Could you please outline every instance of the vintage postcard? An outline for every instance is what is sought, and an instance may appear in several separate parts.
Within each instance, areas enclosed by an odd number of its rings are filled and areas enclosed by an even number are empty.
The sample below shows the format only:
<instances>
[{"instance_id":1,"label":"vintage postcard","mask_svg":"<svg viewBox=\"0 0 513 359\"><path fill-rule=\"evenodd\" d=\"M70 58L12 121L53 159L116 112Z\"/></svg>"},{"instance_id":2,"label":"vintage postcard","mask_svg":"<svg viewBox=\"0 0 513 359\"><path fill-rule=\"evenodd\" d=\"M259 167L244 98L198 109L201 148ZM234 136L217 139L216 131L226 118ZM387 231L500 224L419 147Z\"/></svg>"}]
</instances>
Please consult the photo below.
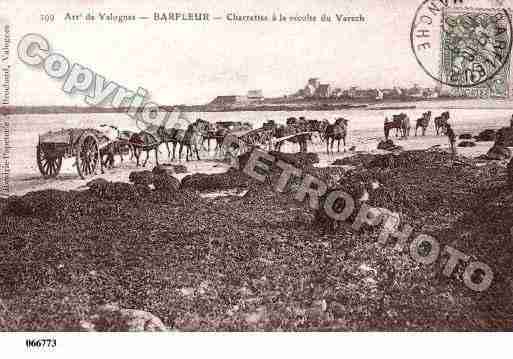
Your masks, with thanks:
<instances>
[{"instance_id":1,"label":"vintage postcard","mask_svg":"<svg viewBox=\"0 0 513 359\"><path fill-rule=\"evenodd\" d=\"M0 325L5 332L274 331L512 331L513 325L513 86L511 54L513 39L513 0L383 0L241 1L0 0ZM26 349L59 346L53 337L29 336Z\"/></svg>"}]
</instances>

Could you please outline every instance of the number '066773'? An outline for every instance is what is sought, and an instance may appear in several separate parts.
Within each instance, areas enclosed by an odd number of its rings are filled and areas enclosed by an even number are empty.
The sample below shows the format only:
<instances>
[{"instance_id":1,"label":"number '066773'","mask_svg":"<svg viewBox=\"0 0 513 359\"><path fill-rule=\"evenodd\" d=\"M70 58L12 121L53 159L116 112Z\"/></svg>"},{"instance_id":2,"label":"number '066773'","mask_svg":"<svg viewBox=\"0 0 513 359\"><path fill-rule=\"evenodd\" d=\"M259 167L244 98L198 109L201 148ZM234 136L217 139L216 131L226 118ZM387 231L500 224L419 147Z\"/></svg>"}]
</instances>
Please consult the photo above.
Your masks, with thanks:
<instances>
[{"instance_id":1,"label":"number '066773'","mask_svg":"<svg viewBox=\"0 0 513 359\"><path fill-rule=\"evenodd\" d=\"M27 348L51 348L56 347L56 339L26 339L25 344Z\"/></svg>"}]
</instances>

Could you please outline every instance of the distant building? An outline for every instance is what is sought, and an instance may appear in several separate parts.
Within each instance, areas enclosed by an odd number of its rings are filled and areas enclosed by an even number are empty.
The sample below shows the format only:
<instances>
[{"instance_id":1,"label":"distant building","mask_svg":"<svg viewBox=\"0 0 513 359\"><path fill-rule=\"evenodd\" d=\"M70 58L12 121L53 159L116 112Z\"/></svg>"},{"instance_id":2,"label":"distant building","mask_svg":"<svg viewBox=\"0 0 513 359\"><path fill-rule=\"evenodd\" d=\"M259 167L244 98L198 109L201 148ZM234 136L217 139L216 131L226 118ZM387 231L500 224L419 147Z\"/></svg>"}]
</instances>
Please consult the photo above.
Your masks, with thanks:
<instances>
[{"instance_id":1,"label":"distant building","mask_svg":"<svg viewBox=\"0 0 513 359\"><path fill-rule=\"evenodd\" d=\"M406 95L410 97L418 98L422 98L423 96L423 90L417 84L413 84L415 85L411 88L406 90Z\"/></svg>"},{"instance_id":2,"label":"distant building","mask_svg":"<svg viewBox=\"0 0 513 359\"><path fill-rule=\"evenodd\" d=\"M313 85L309 84L308 85L307 84L303 90L303 93L304 97L313 97L315 95L316 89Z\"/></svg>"},{"instance_id":3,"label":"distant building","mask_svg":"<svg viewBox=\"0 0 513 359\"><path fill-rule=\"evenodd\" d=\"M317 88L315 92L315 96L319 98L327 98L331 97L331 86L328 84L320 84Z\"/></svg>"},{"instance_id":4,"label":"distant building","mask_svg":"<svg viewBox=\"0 0 513 359\"><path fill-rule=\"evenodd\" d=\"M383 95L383 98L387 98L394 99L400 98L402 94L402 92L399 88L395 87L392 89L382 89L381 91Z\"/></svg>"},{"instance_id":5,"label":"distant building","mask_svg":"<svg viewBox=\"0 0 513 359\"><path fill-rule=\"evenodd\" d=\"M310 78L308 81L308 85L312 86L315 90L320 86L320 83L319 78Z\"/></svg>"},{"instance_id":6,"label":"distant building","mask_svg":"<svg viewBox=\"0 0 513 359\"><path fill-rule=\"evenodd\" d=\"M341 88L336 88L332 90L331 95L333 97L337 98L341 97L343 93Z\"/></svg>"},{"instance_id":7,"label":"distant building","mask_svg":"<svg viewBox=\"0 0 513 359\"><path fill-rule=\"evenodd\" d=\"M358 87L357 86L353 86L346 90L345 92L345 96L349 98L355 98L357 97L357 93L360 91Z\"/></svg>"},{"instance_id":8,"label":"distant building","mask_svg":"<svg viewBox=\"0 0 513 359\"><path fill-rule=\"evenodd\" d=\"M240 104L247 103L249 99L245 96L233 95L229 95L227 96L218 96L210 103L213 105L223 105Z\"/></svg>"},{"instance_id":9,"label":"distant building","mask_svg":"<svg viewBox=\"0 0 513 359\"><path fill-rule=\"evenodd\" d=\"M260 101L264 99L263 93L262 90L249 90L247 94L247 96L248 100L253 101Z\"/></svg>"}]
</instances>

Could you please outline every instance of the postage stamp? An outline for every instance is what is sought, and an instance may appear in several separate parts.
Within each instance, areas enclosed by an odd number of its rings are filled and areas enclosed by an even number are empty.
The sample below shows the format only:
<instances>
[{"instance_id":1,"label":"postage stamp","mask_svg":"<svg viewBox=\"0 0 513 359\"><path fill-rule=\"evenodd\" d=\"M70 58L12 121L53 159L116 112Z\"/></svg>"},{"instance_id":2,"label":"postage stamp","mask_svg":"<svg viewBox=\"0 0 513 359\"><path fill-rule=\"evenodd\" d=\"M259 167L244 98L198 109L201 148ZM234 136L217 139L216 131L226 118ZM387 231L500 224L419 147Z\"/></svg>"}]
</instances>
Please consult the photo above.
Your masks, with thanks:
<instances>
[{"instance_id":1,"label":"postage stamp","mask_svg":"<svg viewBox=\"0 0 513 359\"><path fill-rule=\"evenodd\" d=\"M451 90L467 96L474 94L478 97L507 97L510 92L508 88L510 73L510 56L512 40L511 21L510 11L499 8L478 8L449 6L449 2L424 1L417 10L412 24L410 37L412 49L418 63L429 76L440 83L444 87L455 87L459 90ZM471 93L463 89L472 87Z\"/></svg>"},{"instance_id":2,"label":"postage stamp","mask_svg":"<svg viewBox=\"0 0 513 359\"><path fill-rule=\"evenodd\" d=\"M480 96L495 97L508 97L508 86L510 74L511 31L509 14L506 10L486 9L463 9L447 8L442 11L441 55L440 80L450 86L463 88L472 87L481 92Z\"/></svg>"}]
</instances>

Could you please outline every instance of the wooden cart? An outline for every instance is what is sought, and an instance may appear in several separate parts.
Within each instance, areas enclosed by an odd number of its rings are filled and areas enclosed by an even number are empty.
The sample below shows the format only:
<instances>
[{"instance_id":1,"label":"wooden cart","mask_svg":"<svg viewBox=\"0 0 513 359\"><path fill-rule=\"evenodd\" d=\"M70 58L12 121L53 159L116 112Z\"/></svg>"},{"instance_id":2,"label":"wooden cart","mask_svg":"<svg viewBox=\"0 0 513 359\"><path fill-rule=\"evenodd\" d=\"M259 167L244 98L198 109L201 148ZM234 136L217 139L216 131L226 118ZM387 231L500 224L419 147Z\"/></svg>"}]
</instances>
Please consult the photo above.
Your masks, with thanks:
<instances>
[{"instance_id":1,"label":"wooden cart","mask_svg":"<svg viewBox=\"0 0 513 359\"><path fill-rule=\"evenodd\" d=\"M39 170L44 177L54 177L59 174L62 164L64 158L75 157L77 171L80 177L84 179L96 174L101 165L100 160L100 150L108 145L112 142L100 131L95 129L83 129L73 128L71 129L64 129L57 131L51 131L39 136L36 155Z\"/></svg>"}]
</instances>

